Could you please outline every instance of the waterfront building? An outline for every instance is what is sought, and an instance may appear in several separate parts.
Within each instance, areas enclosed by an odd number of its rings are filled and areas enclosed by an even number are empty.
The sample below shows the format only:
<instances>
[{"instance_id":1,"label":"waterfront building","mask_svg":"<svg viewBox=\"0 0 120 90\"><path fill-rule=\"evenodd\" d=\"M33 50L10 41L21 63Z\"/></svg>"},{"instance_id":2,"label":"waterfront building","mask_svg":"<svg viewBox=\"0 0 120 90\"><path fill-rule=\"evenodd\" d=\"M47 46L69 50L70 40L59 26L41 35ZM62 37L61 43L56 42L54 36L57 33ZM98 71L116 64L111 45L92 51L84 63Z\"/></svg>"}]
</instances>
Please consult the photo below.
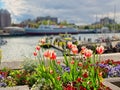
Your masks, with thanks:
<instances>
[{"instance_id":1,"label":"waterfront building","mask_svg":"<svg viewBox=\"0 0 120 90\"><path fill-rule=\"evenodd\" d=\"M58 21L58 18L57 17L53 17L48 16L44 17L38 17L36 18L36 22L37 22L41 21L40 22L44 21L48 21L49 20L56 23L57 25Z\"/></svg>"},{"instance_id":2,"label":"waterfront building","mask_svg":"<svg viewBox=\"0 0 120 90\"><path fill-rule=\"evenodd\" d=\"M112 24L116 24L115 20L108 17L103 17L105 18L101 18L100 21L94 23L91 25L96 25L101 24L105 26L105 25Z\"/></svg>"},{"instance_id":3,"label":"waterfront building","mask_svg":"<svg viewBox=\"0 0 120 90\"><path fill-rule=\"evenodd\" d=\"M5 27L7 27L11 25L11 14L7 11L9 10L4 9L0 9L0 28L3 29Z\"/></svg>"},{"instance_id":4,"label":"waterfront building","mask_svg":"<svg viewBox=\"0 0 120 90\"><path fill-rule=\"evenodd\" d=\"M107 17L100 19L100 23L104 25L111 24L116 24L115 20L113 19L111 19Z\"/></svg>"},{"instance_id":5,"label":"waterfront building","mask_svg":"<svg viewBox=\"0 0 120 90\"><path fill-rule=\"evenodd\" d=\"M3 30L4 33L9 33L9 35L25 35L25 31L24 28L19 27L15 26L17 27L4 27Z\"/></svg>"}]
</instances>

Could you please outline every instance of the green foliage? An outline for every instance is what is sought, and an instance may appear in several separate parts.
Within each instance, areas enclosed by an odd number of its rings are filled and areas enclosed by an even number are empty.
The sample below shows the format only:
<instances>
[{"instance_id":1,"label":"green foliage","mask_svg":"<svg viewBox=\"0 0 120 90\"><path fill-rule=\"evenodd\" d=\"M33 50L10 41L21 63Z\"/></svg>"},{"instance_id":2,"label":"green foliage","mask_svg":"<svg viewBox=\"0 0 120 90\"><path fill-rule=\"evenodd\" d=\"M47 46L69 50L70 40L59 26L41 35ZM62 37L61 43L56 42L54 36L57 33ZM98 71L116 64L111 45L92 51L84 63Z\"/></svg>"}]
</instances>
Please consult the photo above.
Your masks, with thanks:
<instances>
[{"instance_id":1,"label":"green foliage","mask_svg":"<svg viewBox=\"0 0 120 90\"><path fill-rule=\"evenodd\" d=\"M26 72L31 72L35 71L36 66L37 68L38 63L35 61L31 59L29 59L25 58L28 59L24 61L22 65L23 66L23 70L28 71Z\"/></svg>"}]
</instances>

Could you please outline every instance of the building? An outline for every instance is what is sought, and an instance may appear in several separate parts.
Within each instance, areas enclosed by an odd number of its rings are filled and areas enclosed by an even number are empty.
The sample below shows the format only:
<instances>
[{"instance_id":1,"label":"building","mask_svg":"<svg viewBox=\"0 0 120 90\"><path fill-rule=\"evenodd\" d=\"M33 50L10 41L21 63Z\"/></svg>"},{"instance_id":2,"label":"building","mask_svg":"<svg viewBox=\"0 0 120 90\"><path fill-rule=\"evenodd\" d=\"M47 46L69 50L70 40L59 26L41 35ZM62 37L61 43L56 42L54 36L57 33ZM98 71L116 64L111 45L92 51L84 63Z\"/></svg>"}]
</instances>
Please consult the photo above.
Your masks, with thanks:
<instances>
[{"instance_id":1,"label":"building","mask_svg":"<svg viewBox=\"0 0 120 90\"><path fill-rule=\"evenodd\" d=\"M38 17L36 18L36 22L37 22L41 21L40 22L44 21L48 21L49 20L53 22L58 23L58 18L57 17L53 17L47 16L45 17Z\"/></svg>"},{"instance_id":2,"label":"building","mask_svg":"<svg viewBox=\"0 0 120 90\"><path fill-rule=\"evenodd\" d=\"M93 25L97 25L98 24L105 25L112 24L116 24L115 20L108 17L103 17L105 18L99 19L101 20L92 24Z\"/></svg>"},{"instance_id":3,"label":"building","mask_svg":"<svg viewBox=\"0 0 120 90\"><path fill-rule=\"evenodd\" d=\"M25 35L25 31L24 28L18 27L4 27L3 30L4 33L9 33L11 35Z\"/></svg>"},{"instance_id":4,"label":"building","mask_svg":"<svg viewBox=\"0 0 120 90\"><path fill-rule=\"evenodd\" d=\"M5 9L0 9L0 29L4 29L2 28L7 27L11 25L11 14Z\"/></svg>"},{"instance_id":5,"label":"building","mask_svg":"<svg viewBox=\"0 0 120 90\"><path fill-rule=\"evenodd\" d=\"M100 19L100 23L104 25L111 24L115 24L116 23L114 19L111 19L107 17Z\"/></svg>"}]
</instances>

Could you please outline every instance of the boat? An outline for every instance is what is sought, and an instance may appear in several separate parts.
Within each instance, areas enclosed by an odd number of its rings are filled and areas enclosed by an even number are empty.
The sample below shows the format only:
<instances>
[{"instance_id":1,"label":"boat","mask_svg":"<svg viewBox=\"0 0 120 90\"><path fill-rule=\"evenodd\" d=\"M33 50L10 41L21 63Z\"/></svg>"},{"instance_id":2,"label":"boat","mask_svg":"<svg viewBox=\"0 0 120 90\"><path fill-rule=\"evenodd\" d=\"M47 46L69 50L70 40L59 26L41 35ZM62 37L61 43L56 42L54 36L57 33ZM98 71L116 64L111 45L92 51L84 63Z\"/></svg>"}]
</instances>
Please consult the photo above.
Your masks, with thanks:
<instances>
[{"instance_id":1,"label":"boat","mask_svg":"<svg viewBox=\"0 0 120 90\"><path fill-rule=\"evenodd\" d=\"M51 37L46 37L42 39L41 38L39 45L41 46L39 47L46 48L50 48L51 46L51 40L52 42Z\"/></svg>"},{"instance_id":2,"label":"boat","mask_svg":"<svg viewBox=\"0 0 120 90\"><path fill-rule=\"evenodd\" d=\"M0 46L4 45L8 42L2 38L0 38Z\"/></svg>"},{"instance_id":3,"label":"boat","mask_svg":"<svg viewBox=\"0 0 120 90\"><path fill-rule=\"evenodd\" d=\"M49 35L62 34L68 33L69 34L78 34L79 32L77 29L69 27L64 26L50 25L40 25L39 28L34 28L26 27L25 30L26 34L29 35Z\"/></svg>"}]
</instances>

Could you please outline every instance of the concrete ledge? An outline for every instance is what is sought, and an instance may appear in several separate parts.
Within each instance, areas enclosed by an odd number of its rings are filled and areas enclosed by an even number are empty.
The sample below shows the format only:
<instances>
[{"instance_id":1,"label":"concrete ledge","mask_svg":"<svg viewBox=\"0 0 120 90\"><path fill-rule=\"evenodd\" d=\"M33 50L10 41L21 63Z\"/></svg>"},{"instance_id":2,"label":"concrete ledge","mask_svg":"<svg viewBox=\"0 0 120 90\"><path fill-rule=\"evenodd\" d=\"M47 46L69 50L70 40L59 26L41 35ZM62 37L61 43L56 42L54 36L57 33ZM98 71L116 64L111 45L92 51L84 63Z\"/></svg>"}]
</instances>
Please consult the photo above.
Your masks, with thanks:
<instances>
[{"instance_id":1,"label":"concrete ledge","mask_svg":"<svg viewBox=\"0 0 120 90\"><path fill-rule=\"evenodd\" d=\"M26 85L22 86L20 86L10 87L0 88L0 90L29 90L29 87Z\"/></svg>"},{"instance_id":2,"label":"concrete ledge","mask_svg":"<svg viewBox=\"0 0 120 90\"><path fill-rule=\"evenodd\" d=\"M21 64L25 62L21 60L22 61L15 61L3 62L1 63L0 68L1 69L5 67L12 69L21 69L23 67L20 65L23 65ZM111 59L116 61L120 61L120 53L112 53L108 54L102 54L100 57L101 62L103 60ZM58 60L64 61L63 60L64 57L57 57L57 61ZM36 61L36 60L35 59L35 61Z\"/></svg>"},{"instance_id":3,"label":"concrete ledge","mask_svg":"<svg viewBox=\"0 0 120 90\"><path fill-rule=\"evenodd\" d=\"M17 69L21 69L22 68L21 65L23 62L24 61L12 61L10 62L2 62L0 66L0 69L4 68Z\"/></svg>"},{"instance_id":4,"label":"concrete ledge","mask_svg":"<svg viewBox=\"0 0 120 90\"><path fill-rule=\"evenodd\" d=\"M106 78L103 83L105 86L109 87L113 90L120 90L120 87L117 86L111 83L112 82L120 82L120 77L115 77L117 78Z\"/></svg>"}]
</instances>

